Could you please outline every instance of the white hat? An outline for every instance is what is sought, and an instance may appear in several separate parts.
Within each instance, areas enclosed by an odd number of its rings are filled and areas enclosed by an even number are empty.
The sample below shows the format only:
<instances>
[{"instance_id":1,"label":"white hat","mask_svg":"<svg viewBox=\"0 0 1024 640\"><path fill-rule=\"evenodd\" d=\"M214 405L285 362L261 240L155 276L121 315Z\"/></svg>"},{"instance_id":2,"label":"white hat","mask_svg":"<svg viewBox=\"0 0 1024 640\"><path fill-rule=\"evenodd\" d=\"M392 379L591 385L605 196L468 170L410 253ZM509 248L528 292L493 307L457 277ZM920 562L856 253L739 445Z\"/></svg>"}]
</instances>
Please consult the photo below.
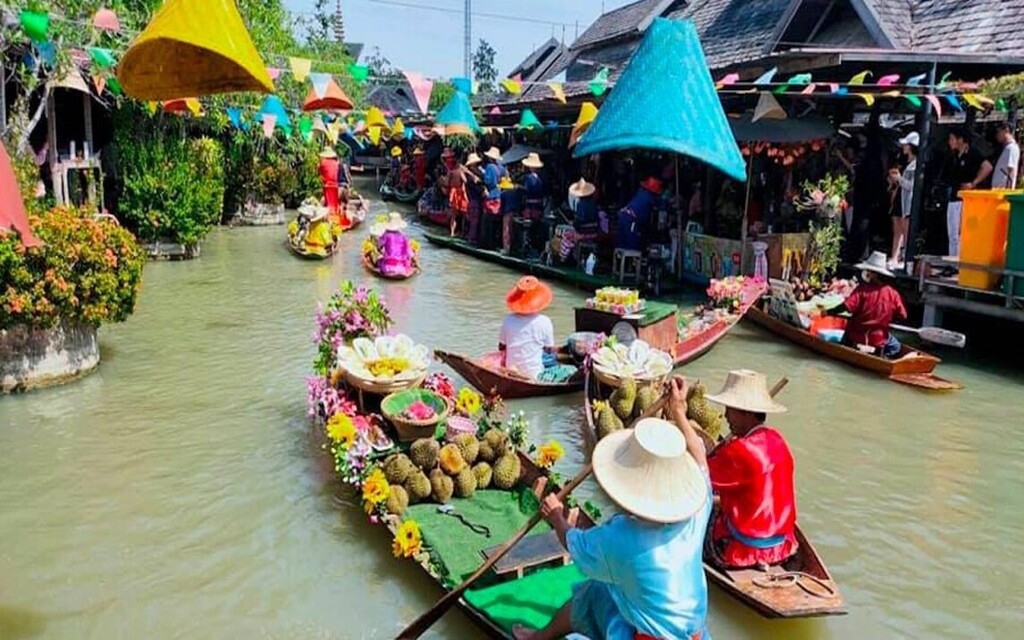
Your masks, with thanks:
<instances>
[{"instance_id":1,"label":"white hat","mask_svg":"<svg viewBox=\"0 0 1024 640\"><path fill-rule=\"evenodd\" d=\"M334 149L330 147L326 147L320 154L320 157L325 158L336 158L337 155Z\"/></svg>"},{"instance_id":2,"label":"white hat","mask_svg":"<svg viewBox=\"0 0 1024 640\"><path fill-rule=\"evenodd\" d=\"M501 161L501 152L496 146L492 146L486 151L484 155L489 158L495 161Z\"/></svg>"},{"instance_id":3,"label":"white hat","mask_svg":"<svg viewBox=\"0 0 1024 640\"><path fill-rule=\"evenodd\" d=\"M470 153L465 162L465 166L469 167L479 163L482 161L478 154L474 152Z\"/></svg>"},{"instance_id":4,"label":"white hat","mask_svg":"<svg viewBox=\"0 0 1024 640\"><path fill-rule=\"evenodd\" d=\"M887 267L887 257L883 252L877 251L873 251L867 260L856 265L855 268L861 270L868 271L891 277L894 275Z\"/></svg>"},{"instance_id":5,"label":"white hat","mask_svg":"<svg viewBox=\"0 0 1024 640\"><path fill-rule=\"evenodd\" d=\"M300 214L305 217L311 222L315 222L323 219L327 217L329 210L328 208L318 204L308 203L303 203L298 210Z\"/></svg>"},{"instance_id":6,"label":"white hat","mask_svg":"<svg viewBox=\"0 0 1024 640\"><path fill-rule=\"evenodd\" d=\"M769 391L766 378L763 374L749 370L735 370L729 372L725 384L718 394L706 396L706 400L731 408L758 413L783 413L787 411L786 407L773 399Z\"/></svg>"},{"instance_id":7,"label":"white hat","mask_svg":"<svg viewBox=\"0 0 1024 640\"><path fill-rule=\"evenodd\" d=\"M920 143L920 135L916 132L911 132L906 136L902 138L898 141L900 145L909 145L914 147L918 147Z\"/></svg>"},{"instance_id":8,"label":"white hat","mask_svg":"<svg viewBox=\"0 0 1024 640\"><path fill-rule=\"evenodd\" d=\"M595 478L605 492L618 506L641 519L658 523L673 523L685 521L697 513L708 498L707 480L694 459L687 451L685 439L677 427L662 419L648 418L639 421L635 428L611 433L599 441L592 455Z\"/></svg>"},{"instance_id":9,"label":"white hat","mask_svg":"<svg viewBox=\"0 0 1024 640\"><path fill-rule=\"evenodd\" d=\"M400 213L396 212L391 212L388 217L388 221L385 223L384 228L390 231L399 231L404 230L407 226L407 224Z\"/></svg>"},{"instance_id":10,"label":"white hat","mask_svg":"<svg viewBox=\"0 0 1024 640\"><path fill-rule=\"evenodd\" d=\"M521 162L524 167L536 169L542 168L544 164L537 153L531 151L525 159Z\"/></svg>"},{"instance_id":11,"label":"white hat","mask_svg":"<svg viewBox=\"0 0 1024 640\"><path fill-rule=\"evenodd\" d=\"M581 198L587 197L595 193L596 189L595 185L588 182L583 178L581 176L580 180L570 185L569 190L569 195L574 197Z\"/></svg>"}]
</instances>

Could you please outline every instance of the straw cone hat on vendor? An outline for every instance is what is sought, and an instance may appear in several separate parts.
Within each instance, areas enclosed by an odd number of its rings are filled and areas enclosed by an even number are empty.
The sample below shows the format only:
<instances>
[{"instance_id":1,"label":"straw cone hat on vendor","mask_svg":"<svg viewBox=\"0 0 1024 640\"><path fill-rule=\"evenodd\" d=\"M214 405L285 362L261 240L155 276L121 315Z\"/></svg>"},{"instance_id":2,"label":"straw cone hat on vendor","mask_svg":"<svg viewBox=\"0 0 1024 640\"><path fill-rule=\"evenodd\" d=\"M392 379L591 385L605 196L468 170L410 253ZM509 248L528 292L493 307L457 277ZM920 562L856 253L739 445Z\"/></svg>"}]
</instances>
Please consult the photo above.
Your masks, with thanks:
<instances>
[{"instance_id":1,"label":"straw cone hat on vendor","mask_svg":"<svg viewBox=\"0 0 1024 640\"><path fill-rule=\"evenodd\" d=\"M587 182L582 176L578 181L569 186L569 195L573 197L580 198L588 197L594 194L596 190L596 186L594 184Z\"/></svg>"},{"instance_id":2,"label":"straw cone hat on vendor","mask_svg":"<svg viewBox=\"0 0 1024 640\"><path fill-rule=\"evenodd\" d=\"M501 152L496 146L492 146L486 151L484 155L489 158L497 162L501 160Z\"/></svg>"},{"instance_id":3,"label":"straw cone hat on vendor","mask_svg":"<svg viewBox=\"0 0 1024 640\"><path fill-rule=\"evenodd\" d=\"M865 261L855 265L855 269L872 272L889 277L895 276L886 266L887 259L885 254L875 250Z\"/></svg>"},{"instance_id":4,"label":"straw cone hat on vendor","mask_svg":"<svg viewBox=\"0 0 1024 640\"><path fill-rule=\"evenodd\" d=\"M726 407L754 413L783 413L787 411L786 407L773 399L769 391L766 375L750 370L734 370L729 372L723 388L719 393L706 396L707 400Z\"/></svg>"},{"instance_id":5,"label":"straw cone hat on vendor","mask_svg":"<svg viewBox=\"0 0 1024 640\"><path fill-rule=\"evenodd\" d=\"M506 296L507 307L514 313L525 315L539 313L549 306L553 298L553 292L548 286L533 276L525 276L518 281Z\"/></svg>"},{"instance_id":6,"label":"straw cone hat on vendor","mask_svg":"<svg viewBox=\"0 0 1024 640\"><path fill-rule=\"evenodd\" d=\"M337 158L337 154L333 148L327 146L320 154L320 158Z\"/></svg>"},{"instance_id":7,"label":"straw cone hat on vendor","mask_svg":"<svg viewBox=\"0 0 1024 640\"><path fill-rule=\"evenodd\" d=\"M481 163L483 161L478 154L472 151L466 159L465 166L470 167Z\"/></svg>"},{"instance_id":8,"label":"straw cone hat on vendor","mask_svg":"<svg viewBox=\"0 0 1024 640\"><path fill-rule=\"evenodd\" d=\"M400 213L396 212L390 212L387 221L384 225L384 229L388 231L401 231L407 228L407 224Z\"/></svg>"},{"instance_id":9,"label":"straw cone hat on vendor","mask_svg":"<svg viewBox=\"0 0 1024 640\"><path fill-rule=\"evenodd\" d=\"M544 164L537 153L531 151L526 158L522 160L522 166L533 169L538 169L543 168Z\"/></svg>"},{"instance_id":10,"label":"straw cone hat on vendor","mask_svg":"<svg viewBox=\"0 0 1024 640\"><path fill-rule=\"evenodd\" d=\"M675 523L687 520L696 514L708 499L707 482L696 461L688 452L685 438L676 426L662 419L648 418L638 422L635 428L616 431L602 438L595 447L592 457L595 478L605 492L620 508L641 519L657 523Z\"/></svg>"}]
</instances>

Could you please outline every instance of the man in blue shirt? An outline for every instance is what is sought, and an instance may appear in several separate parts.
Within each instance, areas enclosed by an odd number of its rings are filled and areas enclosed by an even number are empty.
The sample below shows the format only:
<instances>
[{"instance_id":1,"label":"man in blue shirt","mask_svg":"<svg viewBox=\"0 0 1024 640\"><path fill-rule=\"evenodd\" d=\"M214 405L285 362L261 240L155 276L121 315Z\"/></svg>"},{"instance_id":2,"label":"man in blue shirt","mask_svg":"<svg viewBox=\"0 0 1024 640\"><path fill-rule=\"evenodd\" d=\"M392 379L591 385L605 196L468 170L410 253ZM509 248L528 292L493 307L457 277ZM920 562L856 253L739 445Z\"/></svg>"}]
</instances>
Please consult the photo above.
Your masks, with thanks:
<instances>
[{"instance_id":1,"label":"man in blue shirt","mask_svg":"<svg viewBox=\"0 0 1024 640\"><path fill-rule=\"evenodd\" d=\"M568 551L575 565L589 579L574 586L572 598L543 630L531 630L518 625L512 629L516 640L554 640L574 632L596 640L711 640L706 628L707 586L702 563L703 544L712 504L705 445L686 418L686 380L674 378L669 413L675 424L659 419L642 419L634 429L616 431L601 439L593 453L594 476L604 491L623 512L598 527L582 530L568 525L562 503L553 495L546 496L540 509Z\"/></svg>"},{"instance_id":2,"label":"man in blue shirt","mask_svg":"<svg viewBox=\"0 0 1024 640\"><path fill-rule=\"evenodd\" d=\"M654 177L649 177L642 182L638 190L632 199L618 214L615 241L615 248L640 251L643 245L643 238L652 215L660 200L663 188L661 181Z\"/></svg>"},{"instance_id":3,"label":"man in blue shirt","mask_svg":"<svg viewBox=\"0 0 1024 640\"><path fill-rule=\"evenodd\" d=\"M483 173L484 197L483 203L481 239L480 246L485 249L493 249L501 244L500 238L501 232L501 213L502 195L500 184L502 177L507 176L507 171L501 163L501 152L495 147L491 147L484 155L485 166Z\"/></svg>"},{"instance_id":4,"label":"man in blue shirt","mask_svg":"<svg viewBox=\"0 0 1024 640\"><path fill-rule=\"evenodd\" d=\"M537 171L544 166L538 154L531 152L521 163L527 171L523 179L523 190L524 200L523 217L530 219L537 220L543 216L544 200L545 194L543 182Z\"/></svg>"}]
</instances>

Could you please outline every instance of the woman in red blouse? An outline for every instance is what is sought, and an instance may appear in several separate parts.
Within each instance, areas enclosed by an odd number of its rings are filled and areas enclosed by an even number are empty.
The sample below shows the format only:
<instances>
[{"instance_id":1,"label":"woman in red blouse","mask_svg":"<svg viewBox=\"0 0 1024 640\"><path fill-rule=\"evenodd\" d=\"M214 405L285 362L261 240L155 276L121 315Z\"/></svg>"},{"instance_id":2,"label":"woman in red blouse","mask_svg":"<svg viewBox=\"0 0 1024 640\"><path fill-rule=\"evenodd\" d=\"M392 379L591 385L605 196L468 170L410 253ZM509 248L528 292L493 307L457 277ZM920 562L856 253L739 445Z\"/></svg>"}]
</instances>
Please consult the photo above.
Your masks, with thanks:
<instances>
[{"instance_id":1,"label":"woman in red blouse","mask_svg":"<svg viewBox=\"0 0 1024 640\"><path fill-rule=\"evenodd\" d=\"M786 408L772 399L764 375L748 370L730 371L722 392L707 399L726 408L725 415L733 436L709 455L708 462L713 490L721 503L713 524L712 540L725 565L731 567L748 567L780 564L795 553L798 547L795 535L796 514L793 457L781 433L765 424L766 414L786 412Z\"/></svg>"}]
</instances>

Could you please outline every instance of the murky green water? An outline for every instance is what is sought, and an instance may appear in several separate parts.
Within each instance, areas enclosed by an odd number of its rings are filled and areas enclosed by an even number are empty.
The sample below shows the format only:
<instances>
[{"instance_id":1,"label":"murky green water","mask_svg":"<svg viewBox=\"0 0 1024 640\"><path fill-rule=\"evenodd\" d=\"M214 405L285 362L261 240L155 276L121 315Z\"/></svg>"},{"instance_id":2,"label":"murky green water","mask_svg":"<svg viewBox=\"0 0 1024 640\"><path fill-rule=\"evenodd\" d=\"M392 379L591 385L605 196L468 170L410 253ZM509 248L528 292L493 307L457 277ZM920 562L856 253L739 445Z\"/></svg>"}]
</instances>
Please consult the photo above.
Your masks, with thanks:
<instances>
[{"instance_id":1,"label":"murky green water","mask_svg":"<svg viewBox=\"0 0 1024 640\"><path fill-rule=\"evenodd\" d=\"M138 311L127 324L101 330L103 364L96 374L69 386L0 400L0 639L231 638L388 638L433 602L438 593L411 563L392 559L388 542L353 509L337 503L340 493L305 419L304 378L310 365L312 313L342 277L370 281L357 260L363 230L344 240L345 250L330 263L301 262L283 248L283 228L219 230L205 244L201 261L148 265ZM712 589L711 630L717 639L1014 638L1024 620L1024 562L1018 548L1024 524L1021 374L986 372L981 363L944 366L943 375L968 383L966 392L932 397L828 363L743 325L686 373L715 385L729 368L747 366L792 379L783 396L791 411L777 420L796 455L800 520L842 587L852 613L845 618L790 622L765 621ZM503 313L501 300L516 274L427 246L424 251L425 274L410 283L381 283L401 329L433 346L476 352L492 346ZM533 419L535 440L558 437L570 452L562 470L570 474L583 460L578 396L517 402ZM569 331L579 292L558 287L552 316L560 330ZM436 627L434 638L475 638L480 634L457 613Z\"/></svg>"}]
</instances>

